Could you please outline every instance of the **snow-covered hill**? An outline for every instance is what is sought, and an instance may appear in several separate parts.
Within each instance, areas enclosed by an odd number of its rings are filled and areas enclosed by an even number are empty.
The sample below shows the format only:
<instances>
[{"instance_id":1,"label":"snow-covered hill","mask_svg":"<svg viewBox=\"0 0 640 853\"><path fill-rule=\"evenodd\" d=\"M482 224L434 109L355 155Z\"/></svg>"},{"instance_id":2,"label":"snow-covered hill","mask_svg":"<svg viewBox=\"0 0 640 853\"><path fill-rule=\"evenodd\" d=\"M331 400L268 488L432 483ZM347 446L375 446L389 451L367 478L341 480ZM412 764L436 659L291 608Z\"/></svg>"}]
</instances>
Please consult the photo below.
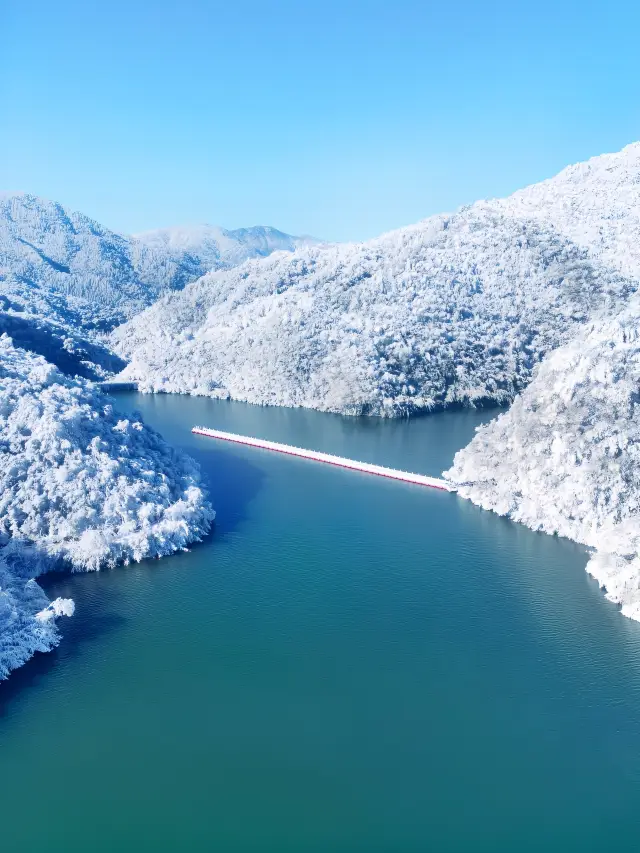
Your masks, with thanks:
<instances>
[{"instance_id":1,"label":"snow-covered hill","mask_svg":"<svg viewBox=\"0 0 640 853\"><path fill-rule=\"evenodd\" d=\"M9 542L4 545L0 544L0 680L5 679L11 671L22 665L37 652L48 652L57 644L60 638L56 625L56 616L72 615L74 611L73 601L60 598L50 602L41 588L33 578L28 568L29 552L23 548L15 548L15 543Z\"/></svg>"},{"instance_id":2,"label":"snow-covered hill","mask_svg":"<svg viewBox=\"0 0 640 853\"><path fill-rule=\"evenodd\" d=\"M311 407L339 412L396 415L459 403L507 402L528 382L531 371L545 353L566 340L574 328L598 308L623 301L636 286L590 259L587 253L550 228L531 221L510 217L488 205L477 204L452 216L438 216L367 243L302 249L292 256L277 255L227 271L210 274L178 294L172 294L111 334L114 350L131 361L121 377L138 381L143 389L229 396L250 402Z\"/></svg>"},{"instance_id":3,"label":"snow-covered hill","mask_svg":"<svg viewBox=\"0 0 640 853\"><path fill-rule=\"evenodd\" d=\"M50 288L64 295L82 298L94 306L96 324L100 328L110 328L148 306L164 291L181 288L200 274L200 266L187 255L181 255L179 260L163 251L151 248L140 242L112 232L82 214L67 210L59 204L27 194L7 194L0 197L0 276L15 275L22 280Z\"/></svg>"},{"instance_id":4,"label":"snow-covered hill","mask_svg":"<svg viewBox=\"0 0 640 853\"><path fill-rule=\"evenodd\" d=\"M73 298L79 298L92 307L88 318L96 329L109 329L153 303L164 292L180 289L212 268L230 267L252 257L265 256L276 250L293 250L311 239L292 237L267 226L229 231L210 226L188 229L170 229L144 234L137 238L117 234L79 213L71 211L56 203L26 193L0 194L0 279L12 275L27 283L31 283Z\"/></svg>"},{"instance_id":5,"label":"snow-covered hill","mask_svg":"<svg viewBox=\"0 0 640 853\"><path fill-rule=\"evenodd\" d=\"M65 373L96 380L104 379L122 369L126 364L93 332L96 316L95 307L81 298L65 296L43 285L25 281L10 275L0 278L0 334L8 334L17 346L43 356Z\"/></svg>"},{"instance_id":6,"label":"snow-covered hill","mask_svg":"<svg viewBox=\"0 0 640 853\"><path fill-rule=\"evenodd\" d=\"M50 622L56 608L46 608L46 600L31 579L57 564L85 570L172 553L197 540L208 530L213 514L199 483L197 467L187 456L170 448L158 434L139 422L119 416L106 396L85 380L68 378L42 358L15 347L7 335L0 336L0 678L38 649L54 643L57 635Z\"/></svg>"},{"instance_id":7,"label":"snow-covered hill","mask_svg":"<svg viewBox=\"0 0 640 853\"><path fill-rule=\"evenodd\" d=\"M437 216L365 243L301 248L291 256L278 255L231 270L211 273L178 294L169 295L111 335L115 350L131 361L122 377L138 380L142 389L229 396L256 403L306 406L340 412L396 415L461 403L506 402L529 381L532 369L547 352L565 341L594 311L623 305L640 278L640 144L566 170L555 178L503 200L475 203L450 216Z\"/></svg>"},{"instance_id":8,"label":"snow-covered hill","mask_svg":"<svg viewBox=\"0 0 640 853\"><path fill-rule=\"evenodd\" d=\"M216 269L233 267L253 258L266 257L276 251L294 251L302 246L319 244L311 237L296 237L282 232L270 226L257 226L232 230L227 230L219 226L204 224L200 225L167 228L135 234L135 238L151 248L162 250L172 254L178 259L184 254L195 258L200 265L201 274Z\"/></svg>"},{"instance_id":9,"label":"snow-covered hill","mask_svg":"<svg viewBox=\"0 0 640 853\"><path fill-rule=\"evenodd\" d=\"M640 142L636 142L615 153L602 155L566 168L555 177L524 189L505 199L491 201L495 206L509 215L531 218L550 225L580 246L588 249L591 256L631 278L640 279Z\"/></svg>"},{"instance_id":10,"label":"snow-covered hill","mask_svg":"<svg viewBox=\"0 0 640 853\"><path fill-rule=\"evenodd\" d=\"M622 605L622 613L640 621L640 301L636 298L618 316L600 318L587 324L569 343L547 356L536 372L533 382L514 402L510 410L479 430L470 444L455 456L453 467L443 475L456 484L461 495L484 507L523 523L536 530L560 534L598 549L587 569L606 588L608 598Z\"/></svg>"}]
</instances>

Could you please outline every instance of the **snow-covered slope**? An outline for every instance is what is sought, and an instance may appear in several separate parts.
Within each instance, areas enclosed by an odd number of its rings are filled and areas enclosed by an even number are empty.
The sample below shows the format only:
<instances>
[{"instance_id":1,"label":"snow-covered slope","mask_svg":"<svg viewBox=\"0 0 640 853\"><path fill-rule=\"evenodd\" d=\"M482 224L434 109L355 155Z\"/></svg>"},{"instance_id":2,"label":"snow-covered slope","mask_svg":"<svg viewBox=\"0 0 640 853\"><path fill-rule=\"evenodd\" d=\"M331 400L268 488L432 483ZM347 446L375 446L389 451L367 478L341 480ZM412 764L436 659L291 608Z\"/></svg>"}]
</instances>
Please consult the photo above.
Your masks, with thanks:
<instances>
[{"instance_id":1,"label":"snow-covered slope","mask_svg":"<svg viewBox=\"0 0 640 853\"><path fill-rule=\"evenodd\" d=\"M140 422L118 416L108 398L86 381L66 377L44 359L15 347L7 335L0 336L0 677L35 650L55 641L55 629L44 626L51 616L51 609L36 619L46 604L31 578L59 563L82 571L171 553L197 540L207 531L214 515L199 484L198 468L188 457L168 446L159 435Z\"/></svg>"},{"instance_id":2,"label":"snow-covered slope","mask_svg":"<svg viewBox=\"0 0 640 853\"><path fill-rule=\"evenodd\" d=\"M524 189L505 199L491 201L493 205L507 214L535 219L551 225L578 245L589 249L591 255L631 278L640 279L640 142L636 142L615 153L602 155L566 168L555 177Z\"/></svg>"},{"instance_id":3,"label":"snow-covered slope","mask_svg":"<svg viewBox=\"0 0 640 853\"><path fill-rule=\"evenodd\" d=\"M178 258L183 254L191 256L199 262L202 275L211 270L236 266L252 258L265 257L277 251L285 251L292 252L301 246L314 245L320 242L308 237L296 237L282 232L270 226L257 226L232 230L228 230L218 226L204 224L200 225L167 228L135 234L135 238L150 247L172 253Z\"/></svg>"},{"instance_id":4,"label":"snow-covered slope","mask_svg":"<svg viewBox=\"0 0 640 853\"><path fill-rule=\"evenodd\" d=\"M185 253L178 259L172 255L110 231L82 214L70 211L56 203L27 194L6 194L0 197L0 275L13 274L24 281L46 286L66 295L81 298L94 305L98 327L110 328L148 306L164 291L182 287L201 273L200 266Z\"/></svg>"},{"instance_id":5,"label":"snow-covered slope","mask_svg":"<svg viewBox=\"0 0 640 853\"><path fill-rule=\"evenodd\" d=\"M29 553L22 548L11 547L15 544L10 542L4 545L0 544L0 680L6 678L10 672L23 664L37 652L48 652L60 641L54 618L61 615L72 615L74 611L73 601L59 598L51 603L33 578L28 567Z\"/></svg>"},{"instance_id":6,"label":"snow-covered slope","mask_svg":"<svg viewBox=\"0 0 640 853\"><path fill-rule=\"evenodd\" d=\"M164 292L180 289L213 268L229 268L249 258L265 256L276 250L293 251L297 246L312 242L311 238L296 238L269 227L257 227L231 231L211 226L167 229L132 237L116 234L80 213L71 211L56 203L26 193L0 194L0 279L10 276L84 302L82 313L84 327L107 330L149 306Z\"/></svg>"},{"instance_id":7,"label":"snow-covered slope","mask_svg":"<svg viewBox=\"0 0 640 853\"><path fill-rule=\"evenodd\" d=\"M0 334L7 333L17 346L43 356L65 373L96 380L103 379L122 369L126 365L93 331L95 312L93 306L80 298L65 296L43 285L24 281L14 276L0 277Z\"/></svg>"},{"instance_id":8,"label":"snow-covered slope","mask_svg":"<svg viewBox=\"0 0 640 853\"><path fill-rule=\"evenodd\" d=\"M169 296L112 334L114 349L131 362L122 377L138 380L142 389L225 395L256 403L306 406L348 413L401 414L459 403L506 402L529 381L532 369L545 353L567 340L578 325L604 306L615 311L637 287L640 271L640 143L568 169L555 178L503 200L476 203L450 216L438 216L363 244L301 248L293 256L278 255L231 270L212 273L178 293Z\"/></svg>"},{"instance_id":9,"label":"snow-covered slope","mask_svg":"<svg viewBox=\"0 0 640 853\"><path fill-rule=\"evenodd\" d=\"M453 467L443 475L456 484L461 495L484 507L540 530L565 536L599 550L587 567L626 615L640 620L640 300L635 297L627 308L614 317L603 317L588 323L570 342L547 356L527 389L515 400L510 410L479 430L470 444L455 456Z\"/></svg>"},{"instance_id":10,"label":"snow-covered slope","mask_svg":"<svg viewBox=\"0 0 640 853\"><path fill-rule=\"evenodd\" d=\"M138 380L142 389L221 395L257 403L304 406L340 412L396 415L458 403L507 402L528 382L532 368L546 352L563 342L596 309L624 301L636 285L590 259L586 251L539 222L507 216L490 205L480 203L450 216L439 216L363 244L309 247L289 256L280 254L227 271L209 274L180 293L169 295L111 335L114 350L131 361L121 378Z\"/></svg>"}]
</instances>

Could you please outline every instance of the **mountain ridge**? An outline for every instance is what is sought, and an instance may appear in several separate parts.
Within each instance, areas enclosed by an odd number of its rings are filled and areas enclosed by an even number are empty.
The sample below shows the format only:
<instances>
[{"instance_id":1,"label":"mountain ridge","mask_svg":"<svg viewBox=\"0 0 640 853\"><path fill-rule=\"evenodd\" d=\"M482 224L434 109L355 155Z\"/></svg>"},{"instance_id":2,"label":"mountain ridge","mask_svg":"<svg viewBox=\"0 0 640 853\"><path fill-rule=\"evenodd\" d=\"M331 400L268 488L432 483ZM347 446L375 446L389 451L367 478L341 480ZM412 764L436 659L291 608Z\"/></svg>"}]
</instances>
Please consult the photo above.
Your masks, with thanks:
<instances>
[{"instance_id":1,"label":"mountain ridge","mask_svg":"<svg viewBox=\"0 0 640 853\"><path fill-rule=\"evenodd\" d=\"M70 209L59 203L27 193L0 192L0 279L9 275L16 276L23 281L45 286L65 296L82 299L100 309L102 329L112 328L150 305L165 292L181 289L204 274L210 267L233 266L249 257L266 255L277 249L293 251L299 243L304 244L309 238L295 238L269 226L231 231L210 225L209 243L200 247L202 256L196 255L193 244L189 249L169 245L171 241L163 239L163 234L181 229L164 229L135 237L112 231L84 214ZM214 230L224 245L216 260L213 256L212 234Z\"/></svg>"},{"instance_id":2,"label":"mountain ridge","mask_svg":"<svg viewBox=\"0 0 640 853\"><path fill-rule=\"evenodd\" d=\"M102 379L124 367L124 362L108 349L103 334L156 301L163 293L180 289L206 272L209 266L228 268L250 256L264 256L275 250L293 251L298 243L304 244L307 238L294 238L269 226L230 230L210 227L206 246L200 239L200 255L194 254L194 236L192 232L190 248L171 245L160 236L138 239L112 231L84 214L70 210L59 203L26 193L0 192L0 331L14 337L19 345L45 357L66 373L92 379ZM215 246L212 242L213 231L218 236Z\"/></svg>"},{"instance_id":3,"label":"mountain ridge","mask_svg":"<svg viewBox=\"0 0 640 853\"><path fill-rule=\"evenodd\" d=\"M169 252L184 253L200 260L203 275L214 269L233 267L253 258L265 257L276 251L285 251L292 252L302 246L319 244L323 242L308 236L293 236L271 226L258 225L233 229L227 229L221 226L204 223L193 225L168 227L137 233L132 237L148 246L162 249Z\"/></svg>"},{"instance_id":4,"label":"mountain ridge","mask_svg":"<svg viewBox=\"0 0 640 853\"><path fill-rule=\"evenodd\" d=\"M452 214L437 215L363 243L306 246L292 255L249 261L234 270L211 272L179 293L167 296L111 335L113 347L131 362L121 376L139 382L142 389L227 396L259 404L299 405L352 414L402 415L461 403L508 402L529 382L533 368L547 352L564 343L576 328L597 310L624 304L640 280L640 253L615 264L609 258L624 255L626 245L640 241L640 144L564 171L556 177L500 200L479 201ZM609 209L620 196L620 184L628 188L611 227ZM588 235L602 232L607 251L590 248ZM569 182L577 202L566 209L559 202Z\"/></svg>"}]
</instances>

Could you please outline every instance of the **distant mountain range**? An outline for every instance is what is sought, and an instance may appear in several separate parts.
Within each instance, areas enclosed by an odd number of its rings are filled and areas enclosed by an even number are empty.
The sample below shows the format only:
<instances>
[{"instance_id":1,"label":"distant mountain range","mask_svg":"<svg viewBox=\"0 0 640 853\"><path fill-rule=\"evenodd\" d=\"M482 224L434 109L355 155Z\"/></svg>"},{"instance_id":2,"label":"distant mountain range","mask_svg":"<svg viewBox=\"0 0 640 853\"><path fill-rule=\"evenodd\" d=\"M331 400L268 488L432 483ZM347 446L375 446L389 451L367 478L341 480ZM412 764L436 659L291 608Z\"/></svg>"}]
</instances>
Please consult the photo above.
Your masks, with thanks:
<instances>
[{"instance_id":1,"label":"distant mountain range","mask_svg":"<svg viewBox=\"0 0 640 853\"><path fill-rule=\"evenodd\" d=\"M275 250L290 250L313 241L308 238L296 238L266 226L229 231L213 226L167 229L133 237L116 234L82 214L71 211L56 203L24 193L0 195L0 331L11 335L18 345L33 349L66 372L96 379L117 371L125 365L94 333L108 331L155 302L165 292L181 289L211 269L227 268L248 258L264 256Z\"/></svg>"},{"instance_id":2,"label":"distant mountain range","mask_svg":"<svg viewBox=\"0 0 640 853\"><path fill-rule=\"evenodd\" d=\"M164 291L180 288L200 275L200 266L187 256L178 261L176 257L148 247L143 243L110 231L82 214L67 210L62 205L27 194L13 194L0 198L0 275L11 274L26 283L47 287L63 295L85 300L99 316L98 324L103 327L112 326L148 306Z\"/></svg>"},{"instance_id":3,"label":"distant mountain range","mask_svg":"<svg viewBox=\"0 0 640 853\"><path fill-rule=\"evenodd\" d=\"M235 267L247 260L255 258L266 257L276 251L292 252L303 246L318 245L322 242L307 236L298 237L287 234L269 226L257 226L232 230L227 230L219 226L204 224L192 226L166 228L135 234L134 238L152 249L165 252L175 257L178 264L183 258L194 258L199 266L202 275L211 270Z\"/></svg>"},{"instance_id":4,"label":"distant mountain range","mask_svg":"<svg viewBox=\"0 0 640 853\"><path fill-rule=\"evenodd\" d=\"M26 282L48 287L62 294L83 299L103 313L103 324L110 325L132 316L155 301L164 292L180 289L209 270L232 266L252 257L263 257L277 250L292 250L311 239L293 237L266 226L228 231L219 227L206 225L192 228L173 228L151 232L134 237L117 234L82 214L68 210L60 204L28 194L17 193L0 195L0 276L10 274Z\"/></svg>"}]
</instances>

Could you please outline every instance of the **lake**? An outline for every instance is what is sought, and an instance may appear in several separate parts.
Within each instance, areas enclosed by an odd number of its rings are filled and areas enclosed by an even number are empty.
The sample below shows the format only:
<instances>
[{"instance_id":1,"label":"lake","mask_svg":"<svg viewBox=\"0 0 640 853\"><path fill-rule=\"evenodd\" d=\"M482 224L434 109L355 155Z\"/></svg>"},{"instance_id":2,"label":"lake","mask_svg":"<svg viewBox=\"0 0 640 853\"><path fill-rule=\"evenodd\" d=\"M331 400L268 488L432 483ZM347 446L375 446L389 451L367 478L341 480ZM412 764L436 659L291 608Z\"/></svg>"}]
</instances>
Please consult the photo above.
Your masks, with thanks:
<instances>
[{"instance_id":1,"label":"lake","mask_svg":"<svg viewBox=\"0 0 640 853\"><path fill-rule=\"evenodd\" d=\"M490 413L459 411L402 421L354 418L196 398L118 393L118 408L142 411L145 420L200 461L218 516L213 534L189 553L96 574L44 578L47 594L74 597L77 615L60 623L63 642L51 655L40 655L0 686L0 847L4 853L110 853L188 851L457 853L533 851L611 851L636 849L640 830L640 624L624 619L584 572L587 556L583 547L526 529L466 503L458 496L189 434L195 423L437 476Z\"/></svg>"}]
</instances>

